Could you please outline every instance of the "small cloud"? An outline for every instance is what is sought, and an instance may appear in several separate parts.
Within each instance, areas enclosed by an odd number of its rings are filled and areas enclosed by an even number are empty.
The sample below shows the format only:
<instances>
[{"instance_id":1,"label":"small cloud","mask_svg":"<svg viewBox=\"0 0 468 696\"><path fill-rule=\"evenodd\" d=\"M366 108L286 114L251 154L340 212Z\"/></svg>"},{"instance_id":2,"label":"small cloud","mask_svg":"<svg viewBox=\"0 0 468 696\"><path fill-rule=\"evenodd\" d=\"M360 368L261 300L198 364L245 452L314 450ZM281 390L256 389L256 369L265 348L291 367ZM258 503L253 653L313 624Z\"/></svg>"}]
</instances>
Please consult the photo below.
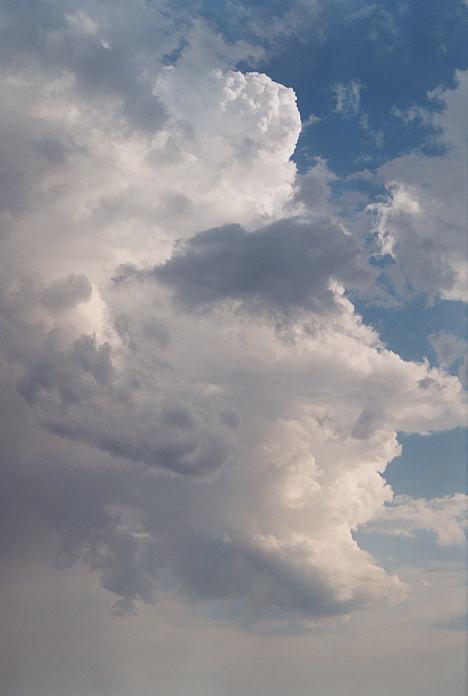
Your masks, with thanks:
<instances>
[{"instance_id":1,"label":"small cloud","mask_svg":"<svg viewBox=\"0 0 468 696\"><path fill-rule=\"evenodd\" d=\"M366 531L394 536L413 537L416 531L429 531L435 534L437 542L440 546L450 546L461 545L465 543L466 513L468 497L461 492L454 495L431 499L414 498L404 495L395 496L391 504L385 506L374 520L366 527Z\"/></svg>"},{"instance_id":2,"label":"small cloud","mask_svg":"<svg viewBox=\"0 0 468 696\"><path fill-rule=\"evenodd\" d=\"M369 114L362 109L361 100L361 95L363 88L362 83L358 79L354 79L347 82L338 82L334 84L332 88L335 96L335 105L332 112L348 119L356 119L361 129L367 132L374 142L377 147L381 147L384 142L384 135L382 131L373 132L371 126Z\"/></svg>"},{"instance_id":3,"label":"small cloud","mask_svg":"<svg viewBox=\"0 0 468 696\"><path fill-rule=\"evenodd\" d=\"M302 131L304 131L307 129L316 125L322 121L322 119L314 114L310 114L304 122L303 120L302 127Z\"/></svg>"},{"instance_id":4,"label":"small cloud","mask_svg":"<svg viewBox=\"0 0 468 696\"><path fill-rule=\"evenodd\" d=\"M430 335L429 340L436 354L437 361L442 368L456 372L461 382L464 386L468 386L468 343L463 339L455 335L448 332L441 331L441 332Z\"/></svg>"},{"instance_id":5,"label":"small cloud","mask_svg":"<svg viewBox=\"0 0 468 696\"><path fill-rule=\"evenodd\" d=\"M385 136L383 130L379 130L374 133L374 138L376 147L380 148L384 146L385 142Z\"/></svg>"},{"instance_id":6,"label":"small cloud","mask_svg":"<svg viewBox=\"0 0 468 696\"><path fill-rule=\"evenodd\" d=\"M464 356L468 347L466 341L449 332L442 331L433 334L428 338L436 354L437 360L440 366L444 368L450 368Z\"/></svg>"},{"instance_id":7,"label":"small cloud","mask_svg":"<svg viewBox=\"0 0 468 696\"><path fill-rule=\"evenodd\" d=\"M395 106L392 107L391 112L392 116L400 120L405 125L410 125L414 124L427 126L432 124L432 116L431 112L424 108L413 104L410 108L402 110Z\"/></svg>"},{"instance_id":8,"label":"small cloud","mask_svg":"<svg viewBox=\"0 0 468 696\"><path fill-rule=\"evenodd\" d=\"M357 116L360 110L360 103L362 86L359 80L352 80L347 83L339 82L334 84L333 88L335 95L336 102L334 112L349 117L353 117Z\"/></svg>"}]
</instances>

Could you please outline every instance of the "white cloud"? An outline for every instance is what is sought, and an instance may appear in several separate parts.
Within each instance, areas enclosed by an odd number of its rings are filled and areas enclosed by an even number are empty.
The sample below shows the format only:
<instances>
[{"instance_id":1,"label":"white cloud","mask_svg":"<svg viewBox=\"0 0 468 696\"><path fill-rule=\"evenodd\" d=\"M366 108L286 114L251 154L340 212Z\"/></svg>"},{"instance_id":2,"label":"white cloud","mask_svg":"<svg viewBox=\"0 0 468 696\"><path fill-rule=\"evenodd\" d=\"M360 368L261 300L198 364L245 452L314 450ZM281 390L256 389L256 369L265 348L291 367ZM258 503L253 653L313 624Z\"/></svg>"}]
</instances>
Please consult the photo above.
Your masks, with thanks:
<instances>
[{"instance_id":1,"label":"white cloud","mask_svg":"<svg viewBox=\"0 0 468 696\"><path fill-rule=\"evenodd\" d=\"M468 500L468 496L460 493L454 495L427 500L423 499L416 499L406 496L396 496L390 505L385 507L371 524L370 529L375 532L392 535L413 536L415 532L425 530L433 532L436 536L437 541L441 546L461 545L465 543L466 516Z\"/></svg>"},{"instance_id":2,"label":"white cloud","mask_svg":"<svg viewBox=\"0 0 468 696\"><path fill-rule=\"evenodd\" d=\"M290 161L301 127L295 96L292 90L277 84L264 74L210 69L200 74L188 60L182 60L178 67L165 68L158 80L156 90L174 118L174 131L178 137L177 147L182 149L186 174L178 184L182 194L189 195L192 189L197 196L196 205L210 208L219 203L224 218L244 222L261 215L270 216L278 215L292 193L295 167ZM172 189L178 190L174 181Z\"/></svg>"},{"instance_id":3,"label":"white cloud","mask_svg":"<svg viewBox=\"0 0 468 696\"><path fill-rule=\"evenodd\" d=\"M444 106L443 110L430 115L420 109L413 113L431 120L434 127L441 132L437 144L445 149L442 154L431 156L416 152L388 162L380 167L377 174L380 182L386 186L388 194L386 200L369 206L369 210L376 216L375 227L380 253L390 254L396 259L409 287L430 297L467 301L466 238L466 208L465 204L466 156L465 108L468 77L467 72L457 72L457 86L451 90L435 90L430 96L441 101Z\"/></svg>"}]
</instances>

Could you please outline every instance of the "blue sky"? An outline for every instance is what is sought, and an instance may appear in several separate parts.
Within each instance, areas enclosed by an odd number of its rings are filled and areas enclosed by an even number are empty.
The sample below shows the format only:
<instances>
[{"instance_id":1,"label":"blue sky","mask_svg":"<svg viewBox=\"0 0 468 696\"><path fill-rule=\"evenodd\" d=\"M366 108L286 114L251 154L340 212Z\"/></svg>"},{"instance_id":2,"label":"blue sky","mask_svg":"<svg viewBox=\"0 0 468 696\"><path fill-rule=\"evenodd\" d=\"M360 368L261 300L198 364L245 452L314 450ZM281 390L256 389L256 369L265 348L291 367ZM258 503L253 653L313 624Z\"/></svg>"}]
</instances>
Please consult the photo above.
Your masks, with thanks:
<instances>
[{"instance_id":1,"label":"blue sky","mask_svg":"<svg viewBox=\"0 0 468 696\"><path fill-rule=\"evenodd\" d=\"M467 48L468 2L460 0L25 0L0 6L0 469L0 526L1 687L4 696L286 696L459 696L466 687L466 569L468 322L466 178Z\"/></svg>"},{"instance_id":2,"label":"blue sky","mask_svg":"<svg viewBox=\"0 0 468 696\"><path fill-rule=\"evenodd\" d=\"M429 135L428 129L411 126L403 128L400 120L392 114L393 107L404 110L416 104L434 108L427 99L427 93L440 85L446 87L453 86L454 70L466 67L466 13L459 2L455 1L442 4L436 1L406 3L384 2L373 4L333 2L327 3L322 15L324 37L318 40L312 35L305 36L303 42L291 41L277 56L266 62L267 70L277 79L295 87L301 112L307 118L312 114L324 120L314 128L306 130L300 140L296 157L301 164L302 152L310 150L328 160L333 170L343 176L365 166L364 157L370 157L368 165L373 166L423 144ZM334 103L333 84L339 82L346 83L355 79L362 84L361 108L369 117L369 133L359 125L358 119L333 113ZM383 142L379 147L373 140L372 133L383 132Z\"/></svg>"}]
</instances>

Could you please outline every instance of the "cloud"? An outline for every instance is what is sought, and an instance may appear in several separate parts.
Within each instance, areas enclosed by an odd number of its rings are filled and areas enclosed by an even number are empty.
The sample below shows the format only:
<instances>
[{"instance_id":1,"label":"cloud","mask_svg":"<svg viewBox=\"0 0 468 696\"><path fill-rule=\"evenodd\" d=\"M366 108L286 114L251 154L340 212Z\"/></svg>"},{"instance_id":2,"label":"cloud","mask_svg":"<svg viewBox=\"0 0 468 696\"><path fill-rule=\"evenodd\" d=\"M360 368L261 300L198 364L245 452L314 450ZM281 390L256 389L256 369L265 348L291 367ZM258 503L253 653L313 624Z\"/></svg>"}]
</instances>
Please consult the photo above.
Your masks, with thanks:
<instances>
[{"instance_id":1,"label":"cloud","mask_svg":"<svg viewBox=\"0 0 468 696\"><path fill-rule=\"evenodd\" d=\"M160 576L171 578L182 594L202 602L240 602L254 620L320 621L378 601L402 597L402 585L355 544L351 530L373 518L392 493L379 474L399 451L395 430L421 431L459 425L464 413L458 380L421 364L406 363L382 347L375 332L363 325L349 301L337 294L334 312L311 313L280 328L259 315L237 315L222 306L210 313L181 312L150 277L146 283L130 277L127 283L113 285L106 298L115 333L111 343L98 343L95 337L55 330L34 322L42 305L24 290L22 301L32 314L28 320L7 308L8 301L18 309L19 292L3 293L9 339L18 338L24 349L5 356L14 383L35 413L34 423L45 426L48 446L58 466L67 440L85 460L99 461L110 453L120 464L109 479L111 486L105 496L99 484L93 498L93 516L87 508L64 509L47 468L34 506L43 524L58 534L62 544L100 573L104 586L119 597L123 608L136 599L148 601L157 590ZM95 477L73 466L73 482L61 484L81 498ZM34 457L31 453L21 486L27 490L33 485ZM135 523L126 522L126 509Z\"/></svg>"},{"instance_id":2,"label":"cloud","mask_svg":"<svg viewBox=\"0 0 468 696\"><path fill-rule=\"evenodd\" d=\"M368 206L369 210L375 217L375 229L380 253L393 256L403 274L406 290L426 295L430 298L439 297L446 299L466 301L466 213L464 203L464 191L466 151L466 141L462 114L464 110L468 80L466 72L456 72L457 84L454 89L436 90L429 96L440 101L444 108L430 116L434 128L440 132L436 143L444 149L443 154L429 155L416 152L387 162L378 169L377 178L387 189L386 200Z\"/></svg>"},{"instance_id":3,"label":"cloud","mask_svg":"<svg viewBox=\"0 0 468 696\"><path fill-rule=\"evenodd\" d=\"M245 215L278 215L292 193L295 166L289 161L300 133L301 125L295 94L292 90L274 82L266 75L254 72L243 74L237 71L224 71L217 68L200 73L188 50L177 65L166 68L157 80L156 90L174 118L174 125L178 138L179 157L183 156L185 166L189 168L197 186L198 199L204 196L202 180L206 178L210 200L221 199L234 220L245 223ZM181 191L187 196L185 186Z\"/></svg>"},{"instance_id":4,"label":"cloud","mask_svg":"<svg viewBox=\"0 0 468 696\"><path fill-rule=\"evenodd\" d=\"M363 593L355 576L360 568L372 583L376 596L380 592L394 593L395 598L403 594L403 590L396 578L389 578L378 568L369 569L365 553L354 556L354 570L340 559L336 559L335 578L331 581L332 563L324 558L324 549L320 543L315 544L306 538L299 538L289 543L270 536L248 541L221 540L208 542L204 540L192 541L182 559L178 572L189 592L194 598L215 599L236 598L247 602L248 611L262 619L285 619L298 622L315 621L346 613L371 599L368 593Z\"/></svg>"},{"instance_id":5,"label":"cloud","mask_svg":"<svg viewBox=\"0 0 468 696\"><path fill-rule=\"evenodd\" d=\"M467 347L466 342L462 339L448 332L443 332L445 331L430 335L430 341L436 353L439 364L445 368L449 368L461 358L465 352Z\"/></svg>"},{"instance_id":6,"label":"cloud","mask_svg":"<svg viewBox=\"0 0 468 696\"><path fill-rule=\"evenodd\" d=\"M396 44L397 46L400 31L396 20L398 17L398 11L394 14L386 8L380 7L375 3L365 3L360 9L349 16L349 20L356 22L362 23L366 26L367 32L367 38L369 42L378 42L380 51L387 50L394 50ZM397 8L401 11L405 12L404 8Z\"/></svg>"},{"instance_id":7,"label":"cloud","mask_svg":"<svg viewBox=\"0 0 468 696\"><path fill-rule=\"evenodd\" d=\"M360 98L362 86L359 80L352 80L347 83L338 82L333 86L336 102L334 109L335 113L345 116L357 116L360 110Z\"/></svg>"},{"instance_id":8,"label":"cloud","mask_svg":"<svg viewBox=\"0 0 468 696\"><path fill-rule=\"evenodd\" d=\"M94 337L84 335L78 338L69 346L58 333L52 332L45 337L43 353L38 355L20 384L20 391L29 403L34 404L44 425L53 433L62 437L87 443L113 455L159 467L175 473L198 475L209 472L222 465L226 457L222 441L209 425L208 414L200 421L187 407L188 392L183 406L172 403L164 404L163 400L153 397L134 380L130 384L126 383L125 374L119 377L112 365L110 345L97 346Z\"/></svg>"},{"instance_id":9,"label":"cloud","mask_svg":"<svg viewBox=\"0 0 468 696\"><path fill-rule=\"evenodd\" d=\"M437 543L443 546L464 545L465 539L466 515L468 496L459 493L454 495L429 500L412 498L407 496L396 496L390 505L387 505L370 525L370 530L376 532L384 534L406 536L414 536L415 532L423 530L431 531L436 535Z\"/></svg>"},{"instance_id":10,"label":"cloud","mask_svg":"<svg viewBox=\"0 0 468 696\"><path fill-rule=\"evenodd\" d=\"M429 338L431 344L436 354L439 365L445 369L449 369L454 367L458 368L458 376L462 384L468 385L467 373L468 363L468 345L466 341L459 337L451 333L442 331L431 335Z\"/></svg>"},{"instance_id":11,"label":"cloud","mask_svg":"<svg viewBox=\"0 0 468 696\"><path fill-rule=\"evenodd\" d=\"M65 278L52 283L43 291L42 300L44 306L51 310L62 311L71 309L77 305L90 299L92 291L91 285L85 275L81 274L70 274Z\"/></svg>"},{"instance_id":12,"label":"cloud","mask_svg":"<svg viewBox=\"0 0 468 696\"><path fill-rule=\"evenodd\" d=\"M301 127L294 91L257 72L240 72L238 62L256 53L246 43L227 43L201 22L182 21L175 32L170 15L144 3L87 4L64 12L61 3L46 3L29 17L23 2L2 11L8 45L2 45L2 209L0 321L0 376L6 397L2 408L6 445L1 457L3 472L8 558L36 553L73 563L86 562L125 610L135 601L148 602L169 583L182 596L206 604L223 603L234 622L243 611L252 621L321 622L373 604L401 599L404 590L400 581L357 545L352 532L377 517L393 493L380 474L399 451L397 432L425 432L460 426L464 419L465 403L459 379L427 364L405 361L384 347L376 331L364 323L347 295L347 289L367 292L374 282L359 235L348 229L333 208L328 184L335 178L322 160L301 179L291 158ZM126 273L125 282L112 282L120 266L150 271ZM22 50L9 55L13 37Z\"/></svg>"},{"instance_id":13,"label":"cloud","mask_svg":"<svg viewBox=\"0 0 468 696\"><path fill-rule=\"evenodd\" d=\"M89 106L99 107L105 101L113 107L129 128L148 132L157 131L165 119L164 108L151 90L152 64L177 47L182 35L158 2L149 7L142 2L136 2L131 9L124 2L108 3L65 3L54 0L49 2L40 0L32 10L26 1L7 5L2 8L2 48L0 59L8 70L20 67L49 81L58 75L71 77L77 94L87 101ZM138 51L130 49L131 44L139 46Z\"/></svg>"},{"instance_id":14,"label":"cloud","mask_svg":"<svg viewBox=\"0 0 468 696\"><path fill-rule=\"evenodd\" d=\"M334 93L335 99L334 113L343 118L350 119L350 118L357 119L361 128L371 134L378 148L383 145L383 131L371 132L369 124L369 115L362 109L361 98L363 87L359 80L350 80L347 82L335 82L332 87Z\"/></svg>"},{"instance_id":15,"label":"cloud","mask_svg":"<svg viewBox=\"0 0 468 696\"><path fill-rule=\"evenodd\" d=\"M228 301L238 302L254 311L263 307L273 313L291 314L298 310L307 310L318 313L332 312L336 304L333 283L342 281L349 287L369 284L373 276L356 243L335 224L326 219L304 220L290 220L284 219L252 233L246 232L242 227L231 225L206 231L179 245L171 259L151 272L153 278L172 289L177 302L186 310L206 307Z\"/></svg>"}]
</instances>

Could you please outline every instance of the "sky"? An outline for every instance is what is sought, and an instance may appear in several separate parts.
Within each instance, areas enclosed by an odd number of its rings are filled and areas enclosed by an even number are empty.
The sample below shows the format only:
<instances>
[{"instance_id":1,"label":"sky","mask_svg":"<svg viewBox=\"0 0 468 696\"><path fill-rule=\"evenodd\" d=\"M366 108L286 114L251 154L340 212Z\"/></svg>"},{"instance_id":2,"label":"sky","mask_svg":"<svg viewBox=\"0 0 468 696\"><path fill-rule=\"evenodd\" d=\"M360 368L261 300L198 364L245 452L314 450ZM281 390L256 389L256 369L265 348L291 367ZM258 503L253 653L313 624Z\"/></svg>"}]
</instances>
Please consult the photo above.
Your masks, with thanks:
<instances>
[{"instance_id":1,"label":"sky","mask_svg":"<svg viewBox=\"0 0 468 696\"><path fill-rule=\"evenodd\" d=\"M0 530L1 696L456 696L466 692L467 322L467 185L468 2L460 0L281 0L0 0Z\"/></svg>"}]
</instances>

